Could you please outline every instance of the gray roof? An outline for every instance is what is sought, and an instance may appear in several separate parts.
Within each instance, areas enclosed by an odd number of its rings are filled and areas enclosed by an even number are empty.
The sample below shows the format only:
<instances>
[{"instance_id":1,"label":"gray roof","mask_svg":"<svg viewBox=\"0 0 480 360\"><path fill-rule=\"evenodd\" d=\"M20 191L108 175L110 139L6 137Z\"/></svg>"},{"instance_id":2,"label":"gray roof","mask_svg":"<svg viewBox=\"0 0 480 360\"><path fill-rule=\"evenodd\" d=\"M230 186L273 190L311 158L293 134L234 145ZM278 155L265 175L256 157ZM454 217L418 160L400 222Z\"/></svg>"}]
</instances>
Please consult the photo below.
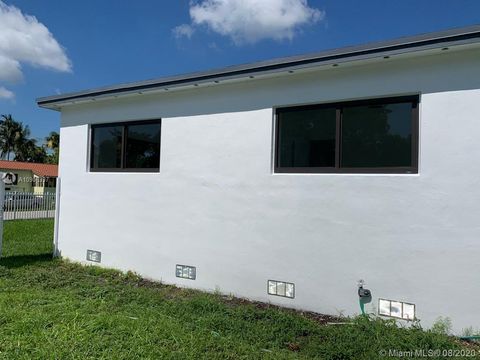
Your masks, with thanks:
<instances>
[{"instance_id":1,"label":"gray roof","mask_svg":"<svg viewBox=\"0 0 480 360\"><path fill-rule=\"evenodd\" d=\"M118 95L124 93L139 92L150 89L192 85L205 82L218 82L228 79L240 78L274 72L279 72L301 67L308 67L347 61L370 58L445 47L450 46L476 43L480 43L480 25L468 26L470 27L459 28L397 39L341 48L303 55L287 57L211 70L130 83L116 85L47 97L37 98L37 104L42 107L49 107L58 103L69 101L85 100L101 96Z\"/></svg>"}]
</instances>

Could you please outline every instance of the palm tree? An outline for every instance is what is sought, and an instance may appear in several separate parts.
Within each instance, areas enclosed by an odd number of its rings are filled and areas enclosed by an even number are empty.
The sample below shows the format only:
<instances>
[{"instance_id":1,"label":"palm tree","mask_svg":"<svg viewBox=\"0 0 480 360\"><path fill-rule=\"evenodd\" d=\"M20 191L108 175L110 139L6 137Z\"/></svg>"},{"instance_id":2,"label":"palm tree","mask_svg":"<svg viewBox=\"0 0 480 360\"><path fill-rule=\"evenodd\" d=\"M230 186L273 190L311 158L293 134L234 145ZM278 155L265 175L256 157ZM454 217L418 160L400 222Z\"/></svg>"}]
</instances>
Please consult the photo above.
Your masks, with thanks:
<instances>
[{"instance_id":1,"label":"palm tree","mask_svg":"<svg viewBox=\"0 0 480 360\"><path fill-rule=\"evenodd\" d=\"M48 157L46 150L41 146L37 146L35 139L31 139L29 126L17 121L13 119L12 114L1 115L0 122L0 157L11 161L12 155L15 161L36 162L42 163L47 161L54 163L58 163L59 134L52 131L46 139L47 143L47 147L52 149L54 154Z\"/></svg>"},{"instance_id":2,"label":"palm tree","mask_svg":"<svg viewBox=\"0 0 480 360\"><path fill-rule=\"evenodd\" d=\"M45 138L45 139L47 147L53 150L55 150L59 148L59 135L57 132L53 131Z\"/></svg>"},{"instance_id":3,"label":"palm tree","mask_svg":"<svg viewBox=\"0 0 480 360\"><path fill-rule=\"evenodd\" d=\"M59 154L59 144L60 140L59 135L57 132L53 131L45 138L46 146L47 148L53 151L53 154L49 156L49 162L54 164L58 164Z\"/></svg>"},{"instance_id":4,"label":"palm tree","mask_svg":"<svg viewBox=\"0 0 480 360\"><path fill-rule=\"evenodd\" d=\"M21 151L22 147L31 140L32 140L34 145L37 141L35 140L30 139L30 130L28 125L24 126L22 122L17 122L17 126L18 128L15 139L14 144L14 148L15 156L17 152Z\"/></svg>"},{"instance_id":5,"label":"palm tree","mask_svg":"<svg viewBox=\"0 0 480 360\"><path fill-rule=\"evenodd\" d=\"M21 123L14 120L11 114L6 115L1 115L0 124L0 156L10 161L10 155L14 152L20 138L24 138L26 137L23 133L24 129ZM26 127L27 132L29 133L28 127Z\"/></svg>"},{"instance_id":6,"label":"palm tree","mask_svg":"<svg viewBox=\"0 0 480 360\"><path fill-rule=\"evenodd\" d=\"M47 156L46 152L44 148L36 145L36 139L25 139L18 143L16 148L14 161L19 161L40 163L45 163Z\"/></svg>"}]
</instances>

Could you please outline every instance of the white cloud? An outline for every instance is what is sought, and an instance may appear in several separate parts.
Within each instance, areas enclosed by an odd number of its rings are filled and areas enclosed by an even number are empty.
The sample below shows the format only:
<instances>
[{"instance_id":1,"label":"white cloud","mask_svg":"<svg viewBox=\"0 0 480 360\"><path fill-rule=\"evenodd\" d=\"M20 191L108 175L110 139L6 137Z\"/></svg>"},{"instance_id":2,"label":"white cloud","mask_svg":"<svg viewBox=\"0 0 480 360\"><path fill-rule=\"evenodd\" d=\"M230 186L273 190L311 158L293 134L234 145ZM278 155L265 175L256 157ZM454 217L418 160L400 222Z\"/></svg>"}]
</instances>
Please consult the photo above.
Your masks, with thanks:
<instances>
[{"instance_id":1,"label":"white cloud","mask_svg":"<svg viewBox=\"0 0 480 360\"><path fill-rule=\"evenodd\" d=\"M20 63L14 59L5 56L0 53L0 81L16 82L22 79L23 75L21 69Z\"/></svg>"},{"instance_id":2,"label":"white cloud","mask_svg":"<svg viewBox=\"0 0 480 360\"><path fill-rule=\"evenodd\" d=\"M191 27L206 26L210 29L222 35L230 37L236 44L253 43L265 39L273 39L278 41L286 39L292 40L301 26L315 23L322 20L325 16L325 12L308 6L307 0L203 0L199 2L191 2L190 9L191 25L183 25Z\"/></svg>"},{"instance_id":3,"label":"white cloud","mask_svg":"<svg viewBox=\"0 0 480 360\"><path fill-rule=\"evenodd\" d=\"M193 27L187 24L182 24L172 29L172 32L176 38L186 37L190 39L192 36L195 30Z\"/></svg>"},{"instance_id":4,"label":"white cloud","mask_svg":"<svg viewBox=\"0 0 480 360\"><path fill-rule=\"evenodd\" d=\"M5 99L10 100L14 98L14 93L5 88L0 86L0 99Z\"/></svg>"},{"instance_id":5,"label":"white cloud","mask_svg":"<svg viewBox=\"0 0 480 360\"><path fill-rule=\"evenodd\" d=\"M26 63L33 66L46 68L63 72L70 72L72 68L71 63L64 50L50 32L46 26L41 23L33 16L23 14L17 7L7 5L0 0L0 82L16 82L22 79L21 63ZM0 98L12 97L13 93L1 86L1 91Z\"/></svg>"}]
</instances>

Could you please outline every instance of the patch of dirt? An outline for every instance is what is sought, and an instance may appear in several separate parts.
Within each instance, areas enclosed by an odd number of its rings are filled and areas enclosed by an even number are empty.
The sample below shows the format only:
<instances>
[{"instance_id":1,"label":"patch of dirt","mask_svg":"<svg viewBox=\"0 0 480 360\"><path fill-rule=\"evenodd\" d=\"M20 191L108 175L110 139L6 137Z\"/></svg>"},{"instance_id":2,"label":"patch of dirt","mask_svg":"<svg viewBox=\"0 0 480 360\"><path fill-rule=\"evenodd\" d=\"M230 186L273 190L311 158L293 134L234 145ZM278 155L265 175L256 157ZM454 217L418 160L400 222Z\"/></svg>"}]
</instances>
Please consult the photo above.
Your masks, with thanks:
<instances>
[{"instance_id":1,"label":"patch of dirt","mask_svg":"<svg viewBox=\"0 0 480 360\"><path fill-rule=\"evenodd\" d=\"M307 318L315 321L325 326L328 323L337 323L345 321L345 318L337 316L327 315L314 312L306 311L299 310L261 302L255 301L251 301L247 299L243 298L239 298L231 296L220 296L224 302L230 305L252 305L259 309L276 309L292 313L294 313Z\"/></svg>"},{"instance_id":2,"label":"patch of dirt","mask_svg":"<svg viewBox=\"0 0 480 360\"><path fill-rule=\"evenodd\" d=\"M287 346L290 351L292 351L296 352L300 351L300 345L297 343L288 343Z\"/></svg>"},{"instance_id":3,"label":"patch of dirt","mask_svg":"<svg viewBox=\"0 0 480 360\"><path fill-rule=\"evenodd\" d=\"M275 309L296 314L318 322L320 324L325 325L329 323L339 323L345 321L345 319L339 316L327 315L309 311L304 311L256 301L252 301L244 298L235 297L230 295L215 295L225 303L230 306L252 305L258 309ZM124 278L125 283L139 287L144 287L164 291L164 295L166 299L185 298L191 297L195 294L200 294L201 291L193 289L182 288L175 285L165 284L161 282L143 278L136 274L131 272L129 272Z\"/></svg>"}]
</instances>

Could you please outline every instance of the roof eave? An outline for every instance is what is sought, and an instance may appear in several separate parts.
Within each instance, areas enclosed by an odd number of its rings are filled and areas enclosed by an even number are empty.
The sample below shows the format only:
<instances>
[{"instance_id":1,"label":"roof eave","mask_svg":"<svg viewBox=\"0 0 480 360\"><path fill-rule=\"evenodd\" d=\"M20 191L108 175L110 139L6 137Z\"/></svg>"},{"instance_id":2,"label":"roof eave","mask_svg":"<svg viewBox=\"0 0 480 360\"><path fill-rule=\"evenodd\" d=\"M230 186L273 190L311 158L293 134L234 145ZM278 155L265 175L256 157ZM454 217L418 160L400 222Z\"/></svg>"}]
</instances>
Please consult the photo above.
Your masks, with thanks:
<instances>
[{"instance_id":1,"label":"roof eave","mask_svg":"<svg viewBox=\"0 0 480 360\"><path fill-rule=\"evenodd\" d=\"M327 67L334 64L353 63L370 60L380 60L386 57L415 54L437 49L451 48L459 46L466 47L480 45L480 25L467 28L452 30L397 40L327 51L316 54L277 59L256 63L225 68L221 69L159 79L119 85L61 95L50 96L37 99L37 104L41 107L56 110L60 110L62 106L75 104L80 102L93 101L108 98L123 96L141 95L145 92L179 90L207 84L212 86L229 81L251 80L260 77L268 77L279 76L299 70Z\"/></svg>"}]
</instances>

